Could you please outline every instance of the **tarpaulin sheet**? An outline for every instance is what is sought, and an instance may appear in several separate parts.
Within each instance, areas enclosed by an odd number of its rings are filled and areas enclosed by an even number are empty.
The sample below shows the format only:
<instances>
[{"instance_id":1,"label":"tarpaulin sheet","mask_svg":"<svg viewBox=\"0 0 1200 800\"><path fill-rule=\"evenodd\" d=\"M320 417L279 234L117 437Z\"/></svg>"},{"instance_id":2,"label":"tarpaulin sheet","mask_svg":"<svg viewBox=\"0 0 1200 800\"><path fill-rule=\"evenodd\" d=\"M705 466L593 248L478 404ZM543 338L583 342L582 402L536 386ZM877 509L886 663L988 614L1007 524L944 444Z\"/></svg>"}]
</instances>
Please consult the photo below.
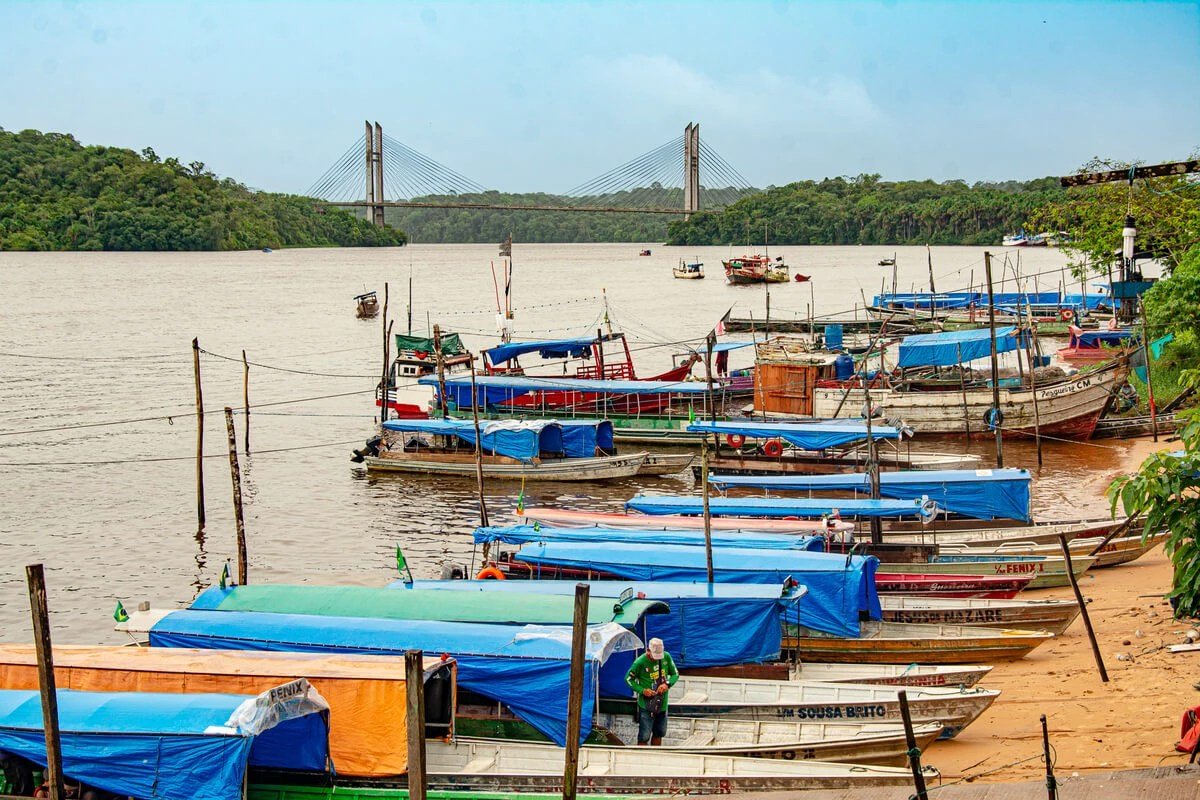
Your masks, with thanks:
<instances>
[{"instance_id":1,"label":"tarpaulin sheet","mask_svg":"<svg viewBox=\"0 0 1200 800\"><path fill-rule=\"evenodd\" d=\"M904 368L923 366L952 366L991 356L991 336L988 328L928 334L919 334L906 337L900 342L898 366ZM1018 349L1019 345L1015 327L1008 326L996 329L996 346L998 354Z\"/></svg>"},{"instance_id":2,"label":"tarpaulin sheet","mask_svg":"<svg viewBox=\"0 0 1200 800\"><path fill-rule=\"evenodd\" d=\"M804 592L803 587L786 594L781 593L781 586L721 583L712 584L665 581L587 581L591 598L617 599L629 589L636 595L669 603L670 613L644 616L639 634L644 639L660 637L679 668L699 668L771 661L779 658L782 629L779 620L796 621ZM513 593L534 593L573 597L578 581L536 580L522 581L467 580L424 581L417 580L414 588L498 595ZM411 589L409 585L397 580L388 588Z\"/></svg>"},{"instance_id":3,"label":"tarpaulin sheet","mask_svg":"<svg viewBox=\"0 0 1200 800\"><path fill-rule=\"evenodd\" d=\"M935 502L942 511L980 519L1009 519L1030 522L1031 476L1026 469L1010 469L904 471L880 473L880 496L912 501L925 497ZM859 473L852 474L762 476L713 474L709 476L710 484L722 490L733 487L758 488L780 491L852 491L858 493L870 493L869 476Z\"/></svg>"},{"instance_id":4,"label":"tarpaulin sheet","mask_svg":"<svg viewBox=\"0 0 1200 800\"><path fill-rule=\"evenodd\" d=\"M1068 346L1082 348L1099 348L1105 344L1114 345L1123 344L1133 336L1135 332L1128 330L1105 330L1085 331L1074 326L1070 327L1071 336Z\"/></svg>"},{"instance_id":5,"label":"tarpaulin sheet","mask_svg":"<svg viewBox=\"0 0 1200 800\"><path fill-rule=\"evenodd\" d=\"M559 454L564 452L563 429L557 422L541 420L522 421L514 420L480 421L480 430L483 450L529 463L543 453ZM387 430L408 433L423 433L431 435L456 436L474 447L475 441L475 426L472 420L444 419L396 419L383 422L382 427Z\"/></svg>"},{"instance_id":6,"label":"tarpaulin sheet","mask_svg":"<svg viewBox=\"0 0 1200 800\"><path fill-rule=\"evenodd\" d=\"M488 406L510 402L525 395L540 392L577 392L594 396L609 395L614 396L680 394L701 395L707 393L707 384L696 381L603 380L494 375L476 377L476 395ZM471 378L447 377L445 381L447 397L459 407L471 407ZM436 387L438 382L435 376L425 376L417 380L419 384Z\"/></svg>"},{"instance_id":7,"label":"tarpaulin sheet","mask_svg":"<svg viewBox=\"0 0 1200 800\"><path fill-rule=\"evenodd\" d=\"M563 358L581 358L590 353L596 338L579 338L505 343L483 351L491 364L498 365L524 354L536 351L542 359Z\"/></svg>"},{"instance_id":8,"label":"tarpaulin sheet","mask_svg":"<svg viewBox=\"0 0 1200 800\"><path fill-rule=\"evenodd\" d=\"M287 720L255 736L241 729L225 727L244 702L256 698L225 694L177 694L79 692L61 689L57 693L63 772L71 778L112 793L149 800L239 800L247 766L324 771L327 767L325 714L316 713ZM0 751L12 753L44 766L47 760L39 691L0 689Z\"/></svg>"},{"instance_id":9,"label":"tarpaulin sheet","mask_svg":"<svg viewBox=\"0 0 1200 800\"><path fill-rule=\"evenodd\" d=\"M400 334L395 334L395 339L397 351L414 351L418 353L434 353L434 340L430 337L423 337ZM443 353L447 355L457 355L466 352L458 333L443 333L441 337L441 348Z\"/></svg>"},{"instance_id":10,"label":"tarpaulin sheet","mask_svg":"<svg viewBox=\"0 0 1200 800\"><path fill-rule=\"evenodd\" d=\"M674 544L704 547L705 542L704 531L676 529L641 530L628 528L572 527L567 528L542 525L477 527L474 532L475 544L495 542L518 545L544 541L605 542L622 542L636 544ZM731 546L756 549L805 550L824 553L824 538L815 536L721 531L715 530L710 534L713 547Z\"/></svg>"},{"instance_id":11,"label":"tarpaulin sheet","mask_svg":"<svg viewBox=\"0 0 1200 800\"><path fill-rule=\"evenodd\" d=\"M859 612L878 620L882 614L875 586L876 558L796 551L773 551L769 553L757 549L721 548L713 552L714 579L718 582L782 584L793 578L809 592L800 604L801 624L836 635L859 636ZM533 565L594 569L634 580L649 581L704 581L707 577L705 549L688 546L550 542L525 545L514 555L514 559Z\"/></svg>"},{"instance_id":12,"label":"tarpaulin sheet","mask_svg":"<svg viewBox=\"0 0 1200 800\"><path fill-rule=\"evenodd\" d=\"M565 452L568 457L590 458L596 456L598 447L604 454L611 454L615 451L614 432L612 422L605 420L564 420L556 420L561 427Z\"/></svg>"},{"instance_id":13,"label":"tarpaulin sheet","mask_svg":"<svg viewBox=\"0 0 1200 800\"><path fill-rule=\"evenodd\" d=\"M449 654L457 660L459 686L508 705L514 713L561 746L565 744L570 660L570 627L561 626L509 626L450 622L410 621L237 612L185 610L171 613L154 625L149 634L151 646L168 647L402 655L408 648ZM589 634L589 657L586 664L582 738L590 730L600 678L600 657L613 649L635 648L640 644L635 636L618 625L588 626L602 641L595 647ZM609 680L623 682L623 671L628 665L620 659L607 659L606 663L622 674Z\"/></svg>"},{"instance_id":14,"label":"tarpaulin sheet","mask_svg":"<svg viewBox=\"0 0 1200 800\"><path fill-rule=\"evenodd\" d=\"M689 432L714 433L720 436L740 435L749 438L769 439L776 438L781 439L803 450L817 451L868 440L866 423L826 421L818 423L761 423L745 422L699 421L688 425ZM871 439L900 439L900 430L894 427L883 425L871 425Z\"/></svg>"},{"instance_id":15,"label":"tarpaulin sheet","mask_svg":"<svg viewBox=\"0 0 1200 800\"><path fill-rule=\"evenodd\" d=\"M937 504L930 500L785 498L739 498L718 497L709 499L709 513L713 516L735 516L757 518L818 518L837 514L844 518L855 517L871 517L890 518L919 517L932 518L938 510ZM638 495L626 502L626 509L652 515L703 515L703 498L690 496L662 496Z\"/></svg>"}]
</instances>

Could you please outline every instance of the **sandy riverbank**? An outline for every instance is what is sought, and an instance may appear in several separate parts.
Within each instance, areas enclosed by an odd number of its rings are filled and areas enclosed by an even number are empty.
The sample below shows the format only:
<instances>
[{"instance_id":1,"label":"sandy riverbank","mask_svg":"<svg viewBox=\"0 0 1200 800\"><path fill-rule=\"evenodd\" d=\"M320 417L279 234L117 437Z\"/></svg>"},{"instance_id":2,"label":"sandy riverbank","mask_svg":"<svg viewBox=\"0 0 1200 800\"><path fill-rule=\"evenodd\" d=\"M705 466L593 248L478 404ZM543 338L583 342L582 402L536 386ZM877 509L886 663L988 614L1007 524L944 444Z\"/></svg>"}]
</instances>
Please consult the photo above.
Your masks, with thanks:
<instances>
[{"instance_id":1,"label":"sandy riverbank","mask_svg":"<svg viewBox=\"0 0 1200 800\"><path fill-rule=\"evenodd\" d=\"M1200 692L1192 686L1200 677L1200 653L1171 655L1164 646L1180 642L1190 626L1172 619L1168 604L1161 598L1171 585L1171 567L1160 546L1134 563L1087 573L1081 583L1111 681L1106 684L1100 681L1082 620L1077 620L1068 631L1020 661L997 665L984 684L1004 693L984 716L953 741L936 743L922 760L938 768L947 780L970 774L984 781L1007 781L1032 778L1043 772L1039 715L1046 714L1059 775L1184 763L1187 755L1174 753L1182 710L1200 703ZM1102 475L1079 490L1097 496L1097 512L1109 508L1102 490L1115 475L1136 469L1146 455L1158 449L1179 447L1176 443L1146 440L1134 443L1109 475ZM1071 598L1070 588L1036 591L1036 597ZM1117 661L1117 653L1130 654L1132 661Z\"/></svg>"}]
</instances>

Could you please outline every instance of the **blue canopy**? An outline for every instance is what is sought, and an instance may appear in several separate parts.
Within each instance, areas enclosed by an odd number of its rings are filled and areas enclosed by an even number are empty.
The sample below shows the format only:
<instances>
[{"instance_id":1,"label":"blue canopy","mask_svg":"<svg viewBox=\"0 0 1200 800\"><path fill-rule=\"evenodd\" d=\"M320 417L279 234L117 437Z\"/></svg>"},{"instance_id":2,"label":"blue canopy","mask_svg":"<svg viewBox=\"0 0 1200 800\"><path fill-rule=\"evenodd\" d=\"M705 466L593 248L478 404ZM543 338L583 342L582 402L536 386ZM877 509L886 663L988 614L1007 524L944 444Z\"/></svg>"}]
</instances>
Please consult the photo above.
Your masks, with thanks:
<instances>
[{"instance_id":1,"label":"blue canopy","mask_svg":"<svg viewBox=\"0 0 1200 800\"><path fill-rule=\"evenodd\" d=\"M937 504L927 498L912 500L878 499L760 498L740 498L718 497L710 499L709 510L711 516L736 516L758 518L818 518L837 514L843 517L866 517L899 518L917 516L930 519L939 511ZM702 498L689 496L660 496L638 495L626 502L626 509L652 515L703 515Z\"/></svg>"},{"instance_id":2,"label":"blue canopy","mask_svg":"<svg viewBox=\"0 0 1200 800\"><path fill-rule=\"evenodd\" d=\"M660 637L679 668L700 668L772 661L779 658L781 649L781 621L797 621L804 587L781 593L781 586L766 584L694 583L663 581L626 581L587 581L592 598L619 598L629 589L637 596L668 602L670 613L643 616L644 638ZM418 581L409 585L397 580L390 588L573 595L578 581L539 580L525 581L466 580Z\"/></svg>"},{"instance_id":3,"label":"blue canopy","mask_svg":"<svg viewBox=\"0 0 1200 800\"><path fill-rule=\"evenodd\" d=\"M538 420L501 420L479 422L483 450L529 463L543 453L561 454L565 452L563 427L556 421ZM388 430L400 432L413 432L458 437L474 447L475 441L475 427L473 421L456 419L396 419L384 422L382 427Z\"/></svg>"},{"instance_id":4,"label":"blue canopy","mask_svg":"<svg viewBox=\"0 0 1200 800\"><path fill-rule=\"evenodd\" d=\"M712 349L713 354L718 354L753 346L756 342L748 341L727 341L723 342L717 342ZM699 347L698 352L707 352L708 348L706 345Z\"/></svg>"},{"instance_id":5,"label":"blue canopy","mask_svg":"<svg viewBox=\"0 0 1200 800\"><path fill-rule=\"evenodd\" d=\"M856 637L860 634L860 612L876 620L882 616L875 586L877 558L797 551L774 551L767 553L760 549L724 548L714 550L714 579L721 583L750 583L780 586L792 578L808 590L800 606L800 621L803 625L835 635ZM514 559L536 566L571 567L596 570L638 581L705 581L707 577L706 554L703 548L675 545L644 545L617 543L550 542L525 545L514 555ZM716 625L724 631L725 623L717 621Z\"/></svg>"},{"instance_id":6,"label":"blue canopy","mask_svg":"<svg viewBox=\"0 0 1200 800\"><path fill-rule=\"evenodd\" d=\"M587 420L566 419L558 421L562 428L563 443L567 457L595 457L597 448L607 454L615 452L614 432L612 422L605 420Z\"/></svg>"},{"instance_id":7,"label":"blue canopy","mask_svg":"<svg viewBox=\"0 0 1200 800\"><path fill-rule=\"evenodd\" d=\"M947 309L966 308L972 305L985 309L989 302L987 293L961 291L932 294L927 292L905 293L886 293L873 296L873 306L889 308ZM1069 293L1061 295L1056 291L1044 292L997 292L994 303L999 307L1003 307L1024 312L1028 306L1079 309L1094 309L1111 299L1105 293Z\"/></svg>"},{"instance_id":8,"label":"blue canopy","mask_svg":"<svg viewBox=\"0 0 1200 800\"><path fill-rule=\"evenodd\" d=\"M1094 331L1082 331L1078 333L1072 332L1070 344L1081 348L1099 348L1104 344L1122 344L1131 338L1135 333L1130 330L1098 330Z\"/></svg>"},{"instance_id":9,"label":"blue canopy","mask_svg":"<svg viewBox=\"0 0 1200 800\"><path fill-rule=\"evenodd\" d=\"M581 358L590 353L592 345L597 341L592 337L505 343L483 351L492 365L501 364L526 353L537 352L542 359L563 358Z\"/></svg>"},{"instance_id":10,"label":"blue canopy","mask_svg":"<svg viewBox=\"0 0 1200 800\"><path fill-rule=\"evenodd\" d=\"M223 694L117 693L58 690L57 695L64 773L69 777L110 793L152 800L240 800L247 766L324 772L328 770L328 707L305 682L303 698L272 702L268 692L259 697ZM40 695L38 691L0 689L0 751L14 754L45 767L47 762ZM274 723L261 712L281 711Z\"/></svg>"},{"instance_id":11,"label":"blue canopy","mask_svg":"<svg viewBox=\"0 0 1200 800\"><path fill-rule=\"evenodd\" d=\"M1031 519L1030 500L1031 476L1026 469L1005 469L880 472L880 496L904 500L913 500L928 497L944 512L982 519L1010 519L1028 523ZM710 484L724 490L733 487L745 487L784 491L852 491L858 493L870 493L869 476L859 473L848 474L756 476L730 475L709 475Z\"/></svg>"},{"instance_id":12,"label":"blue canopy","mask_svg":"<svg viewBox=\"0 0 1200 800\"><path fill-rule=\"evenodd\" d=\"M458 664L458 685L508 705L516 715L562 746L565 742L571 632L569 626L515 626L472 623L319 616L231 611L186 610L172 612L153 625L149 633L150 646L187 648L401 655L409 648L453 655ZM585 684L592 689L585 693L583 709L584 735L590 730L598 687L607 686L611 692L619 685L622 698L629 692L622 677L632 658L609 658L613 653L631 651L640 645L636 636L613 622L589 627L589 658L585 668Z\"/></svg>"},{"instance_id":13,"label":"blue canopy","mask_svg":"<svg viewBox=\"0 0 1200 800\"><path fill-rule=\"evenodd\" d=\"M672 544L698 546L704 546L704 531L686 530L647 530L592 527L567 528L539 525L519 525L503 527L479 527L474 530L474 540L476 544L495 542L518 545L547 541L584 542L621 542L639 544ZM747 548L764 549L824 551L823 537L765 533L712 531L711 540L714 547L730 546Z\"/></svg>"},{"instance_id":14,"label":"blue canopy","mask_svg":"<svg viewBox=\"0 0 1200 800\"><path fill-rule=\"evenodd\" d=\"M908 336L900 342L898 366L904 368L923 366L952 366L991 356L991 336L988 328ZM1018 349L1019 345L1015 327L1008 326L996 329L996 346L998 354Z\"/></svg>"},{"instance_id":15,"label":"blue canopy","mask_svg":"<svg viewBox=\"0 0 1200 800\"><path fill-rule=\"evenodd\" d=\"M578 392L586 394L619 396L630 395L681 394L701 395L707 393L707 384L696 381L607 380L496 375L476 377L476 393L484 405L488 406L510 402L525 395L537 392ZM445 381L447 397L459 407L469 408L472 404L471 379L467 377L447 377ZM424 376L418 380L419 384L437 387L436 376Z\"/></svg>"},{"instance_id":16,"label":"blue canopy","mask_svg":"<svg viewBox=\"0 0 1200 800\"><path fill-rule=\"evenodd\" d=\"M698 421L688 425L687 431L723 435L738 435L750 438L779 438L803 450L817 451L867 440L866 423L830 421L814 423L761 423L734 421ZM900 432L898 428L882 425L872 425L871 437L875 439L900 439Z\"/></svg>"}]
</instances>

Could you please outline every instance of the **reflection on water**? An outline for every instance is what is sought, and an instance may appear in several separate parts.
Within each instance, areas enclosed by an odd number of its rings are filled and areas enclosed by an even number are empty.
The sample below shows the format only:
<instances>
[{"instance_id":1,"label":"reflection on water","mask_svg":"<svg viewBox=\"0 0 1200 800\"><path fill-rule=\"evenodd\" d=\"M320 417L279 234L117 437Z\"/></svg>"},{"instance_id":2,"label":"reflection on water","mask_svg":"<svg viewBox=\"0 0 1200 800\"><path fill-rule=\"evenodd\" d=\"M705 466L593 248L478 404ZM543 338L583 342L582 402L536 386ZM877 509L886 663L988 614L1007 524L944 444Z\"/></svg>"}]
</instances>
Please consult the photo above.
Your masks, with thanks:
<instances>
[{"instance_id":1,"label":"reflection on water","mask_svg":"<svg viewBox=\"0 0 1200 800\"><path fill-rule=\"evenodd\" d=\"M0 325L0 441L0 641L29 639L23 565L45 562L55 631L62 642L121 641L110 630L114 601L181 604L215 581L235 548L222 406L242 407L242 348L253 362L291 371L251 366L250 393L253 404L322 398L265 407L252 413L252 454L241 456L252 581L309 581L380 585L394 575L394 546L401 543L417 576L435 577L446 560L469 560L477 503L472 480L397 476L370 478L347 457L372 431L371 391L381 366L381 322L355 319L352 296L391 281L390 314L406 328L406 299L398 291L413 273L415 332L425 333L427 320L462 333L472 350L494 340L495 295L488 263L497 259L493 246L463 245L381 250L313 250L204 254L0 254L5 287ZM518 336L543 337L588 333L604 325L602 291L610 301L609 320L629 334L642 375L665 370L683 340L699 341L732 304L737 314L761 317L766 302L763 287L727 287L718 277L727 248L653 248L653 257L638 257L639 245L517 245L514 283ZM879 286L878 260L898 248L782 248L792 268L813 276L812 283L772 287L771 316L804 315L814 299L818 313L850 312ZM1123 444L1079 445L1048 442L1034 498L1041 517L1104 513L1091 482L1115 469ZM637 491L690 492L693 480L686 476L600 483L526 486L526 502L611 510ZM207 529L196 532L192 336L212 354L201 358L205 400ZM980 248L934 248L938 287L964 286L982 271ZM899 248L899 287L920 289L927 279L924 248ZM519 482L488 485L492 520L509 522L521 488ZM670 268L682 257L699 256L713 272L706 281L673 281ZM1057 275L1064 259L1049 250L1024 254L1023 274ZM992 455L991 441L917 441L916 448ZM1007 441L1006 465L1035 468L1032 443ZM99 424L148 418L131 424Z\"/></svg>"}]
</instances>

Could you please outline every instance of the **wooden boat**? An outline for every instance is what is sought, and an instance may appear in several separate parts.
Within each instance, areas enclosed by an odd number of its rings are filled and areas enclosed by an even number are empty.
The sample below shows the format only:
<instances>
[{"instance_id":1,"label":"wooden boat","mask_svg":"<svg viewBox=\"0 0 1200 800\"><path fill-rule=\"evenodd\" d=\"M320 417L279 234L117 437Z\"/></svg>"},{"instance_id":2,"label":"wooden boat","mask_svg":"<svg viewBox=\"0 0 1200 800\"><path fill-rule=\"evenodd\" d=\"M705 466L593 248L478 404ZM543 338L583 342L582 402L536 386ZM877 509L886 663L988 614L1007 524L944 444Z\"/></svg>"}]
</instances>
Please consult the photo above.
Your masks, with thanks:
<instances>
[{"instance_id":1,"label":"wooden boat","mask_svg":"<svg viewBox=\"0 0 1200 800\"><path fill-rule=\"evenodd\" d=\"M838 662L896 664L928 663L933 664L977 663L1020 659L1054 635L1048 632L1038 631L868 621L861 623L862 634L856 638L838 637L793 625L787 625L782 646L788 650L796 650L800 658Z\"/></svg>"},{"instance_id":2,"label":"wooden boat","mask_svg":"<svg viewBox=\"0 0 1200 800\"><path fill-rule=\"evenodd\" d=\"M811 318L806 316L758 318L748 317L733 317L731 308L721 319L720 323L727 332L745 332L791 334L806 334L815 327L818 331L829 325L840 326L845 333L860 333L869 334L878 333L885 322L868 315L851 317L835 316L823 316ZM905 333L916 333L918 329L908 320L897 317L886 323L888 332Z\"/></svg>"},{"instance_id":3,"label":"wooden boat","mask_svg":"<svg viewBox=\"0 0 1200 800\"><path fill-rule=\"evenodd\" d=\"M585 746L579 750L578 789L580 793L648 792L657 793L722 793L750 791L905 785L911 782L911 772L904 768L809 761L791 761L667 751L659 748ZM427 783L430 788L468 788L519 791L551 790L562 787L565 749L549 744L458 737L454 742L430 740L427 744Z\"/></svg>"},{"instance_id":4,"label":"wooden boat","mask_svg":"<svg viewBox=\"0 0 1200 800\"><path fill-rule=\"evenodd\" d=\"M881 596L887 594L917 595L924 597L1001 599L1012 599L1033 580L1033 574L1005 576L961 575L943 574L939 575L925 574L891 574L876 572L876 589Z\"/></svg>"},{"instance_id":5,"label":"wooden boat","mask_svg":"<svg viewBox=\"0 0 1200 800\"><path fill-rule=\"evenodd\" d=\"M963 555L943 553L933 557L930 561L918 564L880 563L877 574L911 574L934 575L942 574L996 576L1029 575L1033 576L1026 589L1050 588L1070 585L1063 557L1037 556L1028 557L1001 555ZM1077 578L1089 569L1096 561L1095 557L1072 557L1072 568Z\"/></svg>"},{"instance_id":6,"label":"wooden boat","mask_svg":"<svg viewBox=\"0 0 1200 800\"><path fill-rule=\"evenodd\" d=\"M1123 346L1129 343L1134 333L1130 330L1105 330L1085 331L1074 325L1068 327L1070 337L1067 346L1056 351L1057 359L1073 364L1087 364L1100 363L1111 360L1119 355Z\"/></svg>"},{"instance_id":7,"label":"wooden boat","mask_svg":"<svg viewBox=\"0 0 1200 800\"><path fill-rule=\"evenodd\" d=\"M722 445L709 460L710 470L729 474L758 475L856 472L865 468L867 458L865 446L849 448L838 448L816 453L786 447L781 455L773 457L755 450L743 451ZM979 467L981 459L978 455L929 452L913 452L885 447L878 447L879 463L883 469L934 470L972 469Z\"/></svg>"},{"instance_id":8,"label":"wooden boat","mask_svg":"<svg viewBox=\"0 0 1200 800\"><path fill-rule=\"evenodd\" d=\"M627 455L566 459L553 458L539 459L529 463L501 456L483 456L484 478L539 481L597 481L631 477L640 473L647 454L642 452ZM468 453L431 453L427 451L411 454L401 451L388 451L376 456L368 456L363 460L369 472L408 473L475 478L476 474L475 455Z\"/></svg>"},{"instance_id":9,"label":"wooden boat","mask_svg":"<svg viewBox=\"0 0 1200 800\"><path fill-rule=\"evenodd\" d=\"M678 266L673 267L673 276L677 279L704 279L703 263L697 261L689 263L681 259Z\"/></svg>"},{"instance_id":10,"label":"wooden boat","mask_svg":"<svg viewBox=\"0 0 1200 800\"><path fill-rule=\"evenodd\" d=\"M373 291L359 295L354 298L356 303L356 316L360 319L367 319L376 317L379 312L379 305L376 293Z\"/></svg>"},{"instance_id":11,"label":"wooden boat","mask_svg":"<svg viewBox=\"0 0 1200 800\"><path fill-rule=\"evenodd\" d=\"M649 249L644 249L639 252L639 256L643 256L643 257L652 255L652 251Z\"/></svg>"},{"instance_id":12,"label":"wooden boat","mask_svg":"<svg viewBox=\"0 0 1200 800\"><path fill-rule=\"evenodd\" d=\"M1152 435L1157 424L1157 430L1160 435L1169 435L1176 432L1180 419L1173 413L1159 415L1153 421L1150 416L1118 417L1105 417L1100 419L1093 432L1092 438L1132 438Z\"/></svg>"},{"instance_id":13,"label":"wooden boat","mask_svg":"<svg viewBox=\"0 0 1200 800\"><path fill-rule=\"evenodd\" d=\"M765 283L783 283L791 280L786 267L778 257L774 263L768 255L750 255L733 258L722 262L728 284L739 285Z\"/></svg>"},{"instance_id":14,"label":"wooden boat","mask_svg":"<svg viewBox=\"0 0 1200 800\"><path fill-rule=\"evenodd\" d=\"M957 598L904 595L881 595L882 615L884 622L939 625L966 625L983 628L1015 628L1063 634L1080 612L1074 600L1039 600Z\"/></svg>"},{"instance_id":15,"label":"wooden boat","mask_svg":"<svg viewBox=\"0 0 1200 800\"><path fill-rule=\"evenodd\" d=\"M892 523L883 532L888 541L930 543L958 543L971 544L1012 540L1042 543L1056 543L1060 534L1070 541L1076 538L1103 537L1110 535L1140 535L1145 524L1139 520L1130 523L1126 517L1034 522L1029 525L1012 525L1002 522L986 527L978 520L938 520L928 526L914 525L903 522Z\"/></svg>"},{"instance_id":16,"label":"wooden boat","mask_svg":"<svg viewBox=\"0 0 1200 800\"><path fill-rule=\"evenodd\" d=\"M695 454L678 454L648 453L645 460L637 474L642 476L651 475L674 475L691 467L696 458Z\"/></svg>"},{"instance_id":17,"label":"wooden boat","mask_svg":"<svg viewBox=\"0 0 1200 800\"><path fill-rule=\"evenodd\" d=\"M901 766L907 763L903 725L891 723L820 723L785 721L758 721L717 718L692 718L672 716L660 750L664 752L686 752L805 761L810 760L891 766ZM630 746L637 742L638 724L630 715L600 714L596 716L595 725L611 733L618 743ZM914 734L922 751L932 744L941 733L942 726L936 723L914 726Z\"/></svg>"},{"instance_id":18,"label":"wooden boat","mask_svg":"<svg viewBox=\"0 0 1200 800\"><path fill-rule=\"evenodd\" d=\"M922 686L975 686L993 667L977 665L933 664L909 663L905 665L877 663L841 663L804 661L793 670L788 678L793 680L844 683L865 683L879 685Z\"/></svg>"},{"instance_id":19,"label":"wooden boat","mask_svg":"<svg viewBox=\"0 0 1200 800\"><path fill-rule=\"evenodd\" d=\"M1094 568L1110 567L1135 561L1167 538L1167 532L1149 535L1144 542L1142 535L1115 538L1105 542L1103 538L1078 538L1068 541L1073 561L1095 555ZM1061 544L1042 544L1018 541L1005 541L997 544L943 544L939 546L942 553L951 553L970 556L983 554L1004 555L1054 556L1061 553Z\"/></svg>"},{"instance_id":20,"label":"wooden boat","mask_svg":"<svg viewBox=\"0 0 1200 800\"><path fill-rule=\"evenodd\" d=\"M599 527L629 529L677 529L692 530L703 529L704 523L702 517L673 515L654 516L637 514L598 512L548 507L526 507L523 512L518 513L518 520L527 523L537 522L543 524L561 527ZM747 519L714 517L710 519L711 530L802 534L825 533L828 528L827 522L820 520L789 520ZM853 530L853 525L848 523L838 523L835 530Z\"/></svg>"},{"instance_id":21,"label":"wooden boat","mask_svg":"<svg viewBox=\"0 0 1200 800\"><path fill-rule=\"evenodd\" d=\"M790 681L758 681L746 679L701 678L688 676L680 678L672 690L670 704L672 715L704 718L841 722L898 722L901 718L896 686ZM941 738L951 738L976 719L999 695L1000 691L977 688L912 687L906 690L913 723L941 722L943 729ZM614 701L601 699L602 710L621 713L630 710L634 701Z\"/></svg>"}]
</instances>

